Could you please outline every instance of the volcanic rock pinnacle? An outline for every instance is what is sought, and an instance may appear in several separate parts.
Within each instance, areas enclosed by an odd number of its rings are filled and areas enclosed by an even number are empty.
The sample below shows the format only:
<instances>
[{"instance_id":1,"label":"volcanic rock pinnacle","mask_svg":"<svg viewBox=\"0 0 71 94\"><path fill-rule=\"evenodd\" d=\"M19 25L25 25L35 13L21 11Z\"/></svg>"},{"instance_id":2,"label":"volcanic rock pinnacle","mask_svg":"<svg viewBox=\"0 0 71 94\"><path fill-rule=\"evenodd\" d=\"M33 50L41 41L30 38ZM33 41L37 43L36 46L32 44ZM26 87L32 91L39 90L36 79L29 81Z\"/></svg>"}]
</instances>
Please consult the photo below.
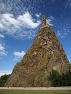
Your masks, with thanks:
<instances>
[{"instance_id":1,"label":"volcanic rock pinnacle","mask_svg":"<svg viewBox=\"0 0 71 94\"><path fill-rule=\"evenodd\" d=\"M52 30L48 24L46 24L46 18L44 15L42 18L42 26L37 35L35 38L33 43L24 56L20 62L16 64L10 77L6 83L5 86L26 87L34 87L32 86L39 87L44 87L51 86L51 82L48 79L49 76L52 70L53 69L57 71L61 74L67 72L69 69L69 63L65 53L62 46L58 40L55 34Z\"/></svg>"}]
</instances>

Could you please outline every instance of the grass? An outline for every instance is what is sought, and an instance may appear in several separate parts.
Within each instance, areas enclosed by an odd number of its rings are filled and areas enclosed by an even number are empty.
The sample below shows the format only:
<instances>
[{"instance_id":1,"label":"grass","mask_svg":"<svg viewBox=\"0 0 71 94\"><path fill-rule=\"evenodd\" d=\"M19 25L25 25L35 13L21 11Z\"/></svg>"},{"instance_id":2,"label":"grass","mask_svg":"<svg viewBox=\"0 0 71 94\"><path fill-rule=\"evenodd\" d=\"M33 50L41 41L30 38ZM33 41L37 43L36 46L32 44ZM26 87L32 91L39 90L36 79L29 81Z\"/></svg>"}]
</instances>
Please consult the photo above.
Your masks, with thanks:
<instances>
[{"instance_id":1,"label":"grass","mask_svg":"<svg viewBox=\"0 0 71 94\"><path fill-rule=\"evenodd\" d=\"M71 91L65 90L0 90L0 94L71 94Z\"/></svg>"}]
</instances>

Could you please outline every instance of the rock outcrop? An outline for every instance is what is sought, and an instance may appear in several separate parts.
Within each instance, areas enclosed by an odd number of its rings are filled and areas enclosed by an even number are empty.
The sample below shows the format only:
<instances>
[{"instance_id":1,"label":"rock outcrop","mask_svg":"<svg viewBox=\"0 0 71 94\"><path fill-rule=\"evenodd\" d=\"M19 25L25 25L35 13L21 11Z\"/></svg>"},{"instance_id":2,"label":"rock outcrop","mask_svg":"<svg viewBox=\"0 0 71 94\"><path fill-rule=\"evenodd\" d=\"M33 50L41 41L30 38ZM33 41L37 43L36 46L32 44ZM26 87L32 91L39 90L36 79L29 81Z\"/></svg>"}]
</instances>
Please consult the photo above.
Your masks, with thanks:
<instances>
[{"instance_id":1,"label":"rock outcrop","mask_svg":"<svg viewBox=\"0 0 71 94\"><path fill-rule=\"evenodd\" d=\"M39 31L31 47L30 47L21 61L21 62L16 64L10 77L6 83L5 86L9 86L24 87L44 87L51 86L51 84L48 79L49 75L52 70L53 69L57 71L61 74L67 72L69 69L69 62L64 51L62 46L58 40L55 34L48 24L46 24L46 19L44 15L42 18L42 26Z\"/></svg>"}]
</instances>

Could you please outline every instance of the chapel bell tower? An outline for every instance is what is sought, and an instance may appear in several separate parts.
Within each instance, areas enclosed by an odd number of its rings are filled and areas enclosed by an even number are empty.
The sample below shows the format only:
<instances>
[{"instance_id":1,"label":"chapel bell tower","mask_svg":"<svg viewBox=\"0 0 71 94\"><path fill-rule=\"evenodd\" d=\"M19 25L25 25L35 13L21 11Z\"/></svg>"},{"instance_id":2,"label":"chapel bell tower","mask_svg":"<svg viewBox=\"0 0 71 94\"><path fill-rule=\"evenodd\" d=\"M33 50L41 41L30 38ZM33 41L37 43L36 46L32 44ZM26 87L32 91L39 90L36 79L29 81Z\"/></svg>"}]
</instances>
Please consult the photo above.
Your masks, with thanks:
<instances>
[{"instance_id":1,"label":"chapel bell tower","mask_svg":"<svg viewBox=\"0 0 71 94\"><path fill-rule=\"evenodd\" d=\"M46 24L46 17L44 16L42 16L42 26L43 28Z\"/></svg>"}]
</instances>

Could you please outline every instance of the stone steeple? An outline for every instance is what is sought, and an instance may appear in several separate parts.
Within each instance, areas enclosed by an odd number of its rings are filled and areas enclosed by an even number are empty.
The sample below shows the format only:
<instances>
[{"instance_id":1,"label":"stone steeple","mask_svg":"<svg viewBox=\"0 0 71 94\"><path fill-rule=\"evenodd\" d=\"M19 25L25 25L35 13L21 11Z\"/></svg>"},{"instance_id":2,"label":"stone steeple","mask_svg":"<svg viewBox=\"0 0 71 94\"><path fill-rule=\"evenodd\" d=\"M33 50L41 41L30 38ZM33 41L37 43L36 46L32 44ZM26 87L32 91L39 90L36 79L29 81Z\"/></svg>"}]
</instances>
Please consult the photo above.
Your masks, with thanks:
<instances>
[{"instance_id":1,"label":"stone steeple","mask_svg":"<svg viewBox=\"0 0 71 94\"><path fill-rule=\"evenodd\" d=\"M42 19L42 26L43 28L46 24L46 18L43 14Z\"/></svg>"},{"instance_id":2,"label":"stone steeple","mask_svg":"<svg viewBox=\"0 0 71 94\"><path fill-rule=\"evenodd\" d=\"M42 19L42 27L40 28L49 27L50 27L50 25L46 23L46 18L43 14Z\"/></svg>"}]
</instances>

